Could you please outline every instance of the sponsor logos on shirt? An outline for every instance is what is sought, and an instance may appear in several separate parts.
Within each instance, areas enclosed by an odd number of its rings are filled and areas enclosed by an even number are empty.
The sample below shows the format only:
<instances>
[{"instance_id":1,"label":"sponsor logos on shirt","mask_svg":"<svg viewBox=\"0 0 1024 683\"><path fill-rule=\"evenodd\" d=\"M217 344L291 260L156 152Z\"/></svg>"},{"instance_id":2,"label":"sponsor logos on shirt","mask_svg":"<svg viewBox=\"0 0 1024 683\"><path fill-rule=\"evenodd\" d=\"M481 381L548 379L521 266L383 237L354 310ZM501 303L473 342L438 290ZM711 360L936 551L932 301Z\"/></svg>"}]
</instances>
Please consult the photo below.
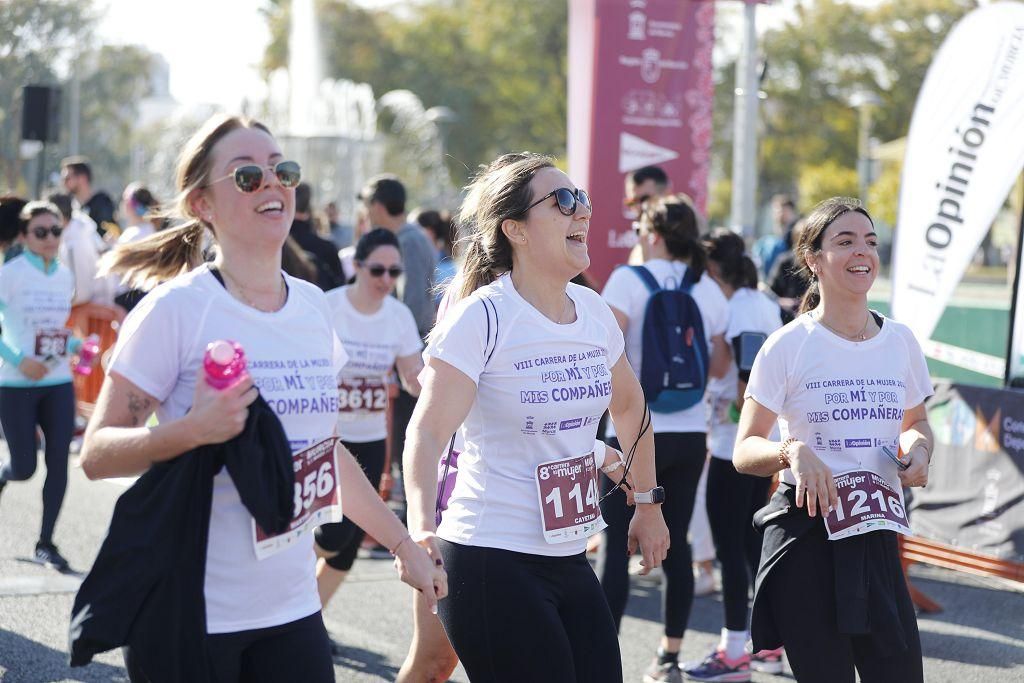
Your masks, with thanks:
<instances>
[{"instance_id":1,"label":"sponsor logos on shirt","mask_svg":"<svg viewBox=\"0 0 1024 683\"><path fill-rule=\"evenodd\" d=\"M872 447L873 443L871 438L853 438L844 440L844 446L847 448L865 448Z\"/></svg>"}]
</instances>

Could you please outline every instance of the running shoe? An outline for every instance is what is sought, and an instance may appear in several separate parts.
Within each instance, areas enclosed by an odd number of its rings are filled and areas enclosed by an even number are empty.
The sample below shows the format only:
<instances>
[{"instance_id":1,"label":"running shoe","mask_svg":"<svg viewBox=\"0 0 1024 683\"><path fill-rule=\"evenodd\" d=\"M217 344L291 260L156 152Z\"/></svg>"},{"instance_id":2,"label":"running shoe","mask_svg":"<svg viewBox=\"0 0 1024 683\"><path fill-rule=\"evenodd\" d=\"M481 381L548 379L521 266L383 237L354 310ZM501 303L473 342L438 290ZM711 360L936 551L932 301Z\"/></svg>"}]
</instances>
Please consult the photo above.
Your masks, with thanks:
<instances>
[{"instance_id":1,"label":"running shoe","mask_svg":"<svg viewBox=\"0 0 1024 683\"><path fill-rule=\"evenodd\" d=\"M644 674L643 683L682 683L683 680L682 673L676 660L665 662L656 659L647 669Z\"/></svg>"},{"instance_id":2,"label":"running shoe","mask_svg":"<svg viewBox=\"0 0 1024 683\"><path fill-rule=\"evenodd\" d=\"M750 664L750 657L745 654L735 660L727 659L724 651L716 650L709 655L700 663L688 666L684 669L687 679L698 681L725 682L733 683L738 682L744 683L751 681Z\"/></svg>"},{"instance_id":3,"label":"running shoe","mask_svg":"<svg viewBox=\"0 0 1024 683\"><path fill-rule=\"evenodd\" d=\"M34 557L35 561L49 568L62 572L70 571L70 567L67 561L59 552L53 543L39 541L35 547Z\"/></svg>"},{"instance_id":4,"label":"running shoe","mask_svg":"<svg viewBox=\"0 0 1024 683\"><path fill-rule=\"evenodd\" d=\"M781 674L783 671L783 660L784 648L779 648L774 650L762 650L754 654L750 655L750 668L754 671L771 674Z\"/></svg>"}]
</instances>

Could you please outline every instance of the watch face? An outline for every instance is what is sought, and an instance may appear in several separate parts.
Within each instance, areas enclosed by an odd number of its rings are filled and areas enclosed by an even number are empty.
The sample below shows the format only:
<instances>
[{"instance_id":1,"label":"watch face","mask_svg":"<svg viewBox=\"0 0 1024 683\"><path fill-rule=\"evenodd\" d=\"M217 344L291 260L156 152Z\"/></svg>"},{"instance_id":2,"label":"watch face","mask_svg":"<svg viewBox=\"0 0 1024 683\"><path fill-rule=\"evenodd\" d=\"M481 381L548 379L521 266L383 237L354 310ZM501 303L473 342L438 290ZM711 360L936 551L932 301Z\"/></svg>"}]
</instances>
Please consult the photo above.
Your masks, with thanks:
<instances>
[{"instance_id":1,"label":"watch face","mask_svg":"<svg viewBox=\"0 0 1024 683\"><path fill-rule=\"evenodd\" d=\"M659 504L665 502L665 496L664 487L658 486L651 490L652 503Z\"/></svg>"}]
</instances>

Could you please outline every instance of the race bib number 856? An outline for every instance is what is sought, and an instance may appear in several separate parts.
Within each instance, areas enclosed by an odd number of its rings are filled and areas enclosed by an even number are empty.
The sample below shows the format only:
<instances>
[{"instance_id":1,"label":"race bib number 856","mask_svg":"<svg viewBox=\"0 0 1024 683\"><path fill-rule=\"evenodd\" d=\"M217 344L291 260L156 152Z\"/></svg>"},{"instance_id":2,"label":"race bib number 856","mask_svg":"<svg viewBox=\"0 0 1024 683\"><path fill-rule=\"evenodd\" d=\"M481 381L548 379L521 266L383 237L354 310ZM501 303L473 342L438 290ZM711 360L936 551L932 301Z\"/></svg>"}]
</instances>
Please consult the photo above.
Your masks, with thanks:
<instances>
[{"instance_id":1,"label":"race bib number 856","mask_svg":"<svg viewBox=\"0 0 1024 683\"><path fill-rule=\"evenodd\" d=\"M253 521L252 530L255 554L260 560L269 557L287 547L305 533L322 524L342 521L342 508L335 450L336 438L329 438L306 449L293 454L293 464L295 472L293 517L288 529L280 534L269 535Z\"/></svg>"}]
</instances>

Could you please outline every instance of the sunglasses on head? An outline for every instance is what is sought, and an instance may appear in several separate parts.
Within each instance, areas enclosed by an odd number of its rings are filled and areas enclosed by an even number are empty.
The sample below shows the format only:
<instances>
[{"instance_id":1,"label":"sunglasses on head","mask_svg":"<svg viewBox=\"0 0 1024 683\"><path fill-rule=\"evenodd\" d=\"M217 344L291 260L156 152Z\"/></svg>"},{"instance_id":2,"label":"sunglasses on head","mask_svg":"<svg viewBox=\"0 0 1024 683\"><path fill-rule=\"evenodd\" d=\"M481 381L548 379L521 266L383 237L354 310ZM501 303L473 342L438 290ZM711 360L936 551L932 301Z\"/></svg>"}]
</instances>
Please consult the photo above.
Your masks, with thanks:
<instances>
[{"instance_id":1,"label":"sunglasses on head","mask_svg":"<svg viewBox=\"0 0 1024 683\"><path fill-rule=\"evenodd\" d=\"M272 170L284 188L295 188L301 180L301 169L299 163L292 161L282 161L272 166L264 167L254 164L237 167L232 174L215 180L208 184L216 183L230 178L234 180L237 189L241 192L247 194L255 192L263 186L265 169Z\"/></svg>"},{"instance_id":2,"label":"sunglasses on head","mask_svg":"<svg viewBox=\"0 0 1024 683\"><path fill-rule=\"evenodd\" d=\"M60 225L52 225L50 226L37 226L32 229L32 232L36 239L46 239L47 235L51 235L56 238L58 238L62 235L63 229Z\"/></svg>"},{"instance_id":3,"label":"sunglasses on head","mask_svg":"<svg viewBox=\"0 0 1024 683\"><path fill-rule=\"evenodd\" d=\"M394 266L388 267L378 264L373 264L371 265L364 265L364 267L371 276L377 278L381 278L386 272L392 279L396 279L403 274L404 270L401 266Z\"/></svg>"},{"instance_id":4,"label":"sunglasses on head","mask_svg":"<svg viewBox=\"0 0 1024 683\"><path fill-rule=\"evenodd\" d=\"M527 207L527 211L550 198L555 197L559 211L564 215L571 216L575 214L579 204L581 204L589 210L592 208L589 196L584 190L578 189L574 191L563 187L555 190L542 197Z\"/></svg>"}]
</instances>

